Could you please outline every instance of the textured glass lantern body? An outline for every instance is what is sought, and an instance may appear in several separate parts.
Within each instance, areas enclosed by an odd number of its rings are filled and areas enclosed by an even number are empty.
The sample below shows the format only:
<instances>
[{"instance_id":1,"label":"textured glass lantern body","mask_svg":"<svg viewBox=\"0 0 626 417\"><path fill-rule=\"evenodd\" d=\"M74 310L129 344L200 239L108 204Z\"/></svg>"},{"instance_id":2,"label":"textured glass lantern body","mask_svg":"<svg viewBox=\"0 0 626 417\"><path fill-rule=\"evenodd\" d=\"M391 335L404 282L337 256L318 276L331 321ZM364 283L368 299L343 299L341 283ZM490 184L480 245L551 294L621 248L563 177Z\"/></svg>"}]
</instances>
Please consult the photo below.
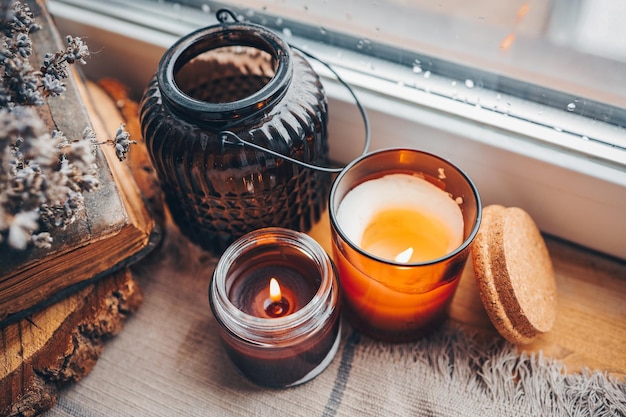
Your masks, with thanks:
<instances>
[{"instance_id":1,"label":"textured glass lantern body","mask_svg":"<svg viewBox=\"0 0 626 417\"><path fill-rule=\"evenodd\" d=\"M303 167L241 143L234 136L221 133L226 130L249 142L314 165L324 165L328 158L327 131L327 101L319 78L301 54L293 50L276 34L260 26L236 23L216 25L194 32L173 45L163 56L157 73L145 92L141 107L141 120L144 137L174 220L186 236L206 249L221 252L238 237L261 227L275 226L307 231L325 208L330 181L329 174Z\"/></svg>"}]
</instances>

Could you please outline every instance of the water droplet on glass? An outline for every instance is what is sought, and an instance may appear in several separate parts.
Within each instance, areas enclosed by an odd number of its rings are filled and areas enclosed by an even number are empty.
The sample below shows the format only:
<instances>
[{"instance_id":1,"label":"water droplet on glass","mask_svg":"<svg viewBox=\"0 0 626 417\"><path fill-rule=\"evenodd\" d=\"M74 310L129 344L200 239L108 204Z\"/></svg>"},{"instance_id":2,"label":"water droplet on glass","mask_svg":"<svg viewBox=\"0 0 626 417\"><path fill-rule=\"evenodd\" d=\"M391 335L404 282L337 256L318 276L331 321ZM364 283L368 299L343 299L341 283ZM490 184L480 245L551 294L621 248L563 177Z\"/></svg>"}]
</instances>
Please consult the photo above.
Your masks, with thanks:
<instances>
[{"instance_id":1,"label":"water droplet on glass","mask_svg":"<svg viewBox=\"0 0 626 417\"><path fill-rule=\"evenodd\" d=\"M320 33L321 35L325 35L327 34L327 30L323 27L320 27Z\"/></svg>"},{"instance_id":2,"label":"water droplet on glass","mask_svg":"<svg viewBox=\"0 0 626 417\"><path fill-rule=\"evenodd\" d=\"M254 10L252 9L247 9L246 11L246 15L249 17L253 17L255 14Z\"/></svg>"},{"instance_id":3,"label":"water droplet on glass","mask_svg":"<svg viewBox=\"0 0 626 417\"><path fill-rule=\"evenodd\" d=\"M277 23L275 24L279 26L283 24L283 19L280 17L278 17L275 22Z\"/></svg>"},{"instance_id":4,"label":"water droplet on glass","mask_svg":"<svg viewBox=\"0 0 626 417\"><path fill-rule=\"evenodd\" d=\"M431 74L431 71L425 71L423 75L423 77L427 79L430 78Z\"/></svg>"},{"instance_id":5,"label":"water droplet on glass","mask_svg":"<svg viewBox=\"0 0 626 417\"><path fill-rule=\"evenodd\" d=\"M569 103L567 106L567 110L571 112L575 110L576 108L576 104L574 103Z\"/></svg>"},{"instance_id":6,"label":"water droplet on glass","mask_svg":"<svg viewBox=\"0 0 626 417\"><path fill-rule=\"evenodd\" d=\"M501 94L498 93L496 96L496 100L499 100L497 101L501 100Z\"/></svg>"},{"instance_id":7,"label":"water droplet on glass","mask_svg":"<svg viewBox=\"0 0 626 417\"><path fill-rule=\"evenodd\" d=\"M402 87L406 84L402 81L398 81L397 84L399 87Z\"/></svg>"},{"instance_id":8,"label":"water droplet on glass","mask_svg":"<svg viewBox=\"0 0 626 417\"><path fill-rule=\"evenodd\" d=\"M471 79L466 79L465 82L465 86L468 88L474 88L475 84L474 83Z\"/></svg>"},{"instance_id":9,"label":"water droplet on glass","mask_svg":"<svg viewBox=\"0 0 626 417\"><path fill-rule=\"evenodd\" d=\"M585 136L581 136L581 139L589 141L587 140L590 140L589 137Z\"/></svg>"},{"instance_id":10,"label":"water droplet on glass","mask_svg":"<svg viewBox=\"0 0 626 417\"><path fill-rule=\"evenodd\" d=\"M287 28L284 28L282 31L283 34L287 37L292 37L292 33L291 29Z\"/></svg>"},{"instance_id":11,"label":"water droplet on glass","mask_svg":"<svg viewBox=\"0 0 626 417\"><path fill-rule=\"evenodd\" d=\"M457 82L456 81L452 81L451 84L453 87L457 85Z\"/></svg>"},{"instance_id":12,"label":"water droplet on glass","mask_svg":"<svg viewBox=\"0 0 626 417\"><path fill-rule=\"evenodd\" d=\"M422 71L421 62L419 59L415 59L412 67L413 73L421 73Z\"/></svg>"},{"instance_id":13,"label":"water droplet on glass","mask_svg":"<svg viewBox=\"0 0 626 417\"><path fill-rule=\"evenodd\" d=\"M179 3L175 3L171 6L176 10L180 10L181 9L181 5Z\"/></svg>"},{"instance_id":14,"label":"water droplet on glass","mask_svg":"<svg viewBox=\"0 0 626 417\"><path fill-rule=\"evenodd\" d=\"M555 131L560 132L564 131L563 130L561 127L555 126L553 127Z\"/></svg>"},{"instance_id":15,"label":"water droplet on glass","mask_svg":"<svg viewBox=\"0 0 626 417\"><path fill-rule=\"evenodd\" d=\"M210 13L211 10L210 5L206 4L203 4L201 7L202 11L205 13Z\"/></svg>"}]
</instances>

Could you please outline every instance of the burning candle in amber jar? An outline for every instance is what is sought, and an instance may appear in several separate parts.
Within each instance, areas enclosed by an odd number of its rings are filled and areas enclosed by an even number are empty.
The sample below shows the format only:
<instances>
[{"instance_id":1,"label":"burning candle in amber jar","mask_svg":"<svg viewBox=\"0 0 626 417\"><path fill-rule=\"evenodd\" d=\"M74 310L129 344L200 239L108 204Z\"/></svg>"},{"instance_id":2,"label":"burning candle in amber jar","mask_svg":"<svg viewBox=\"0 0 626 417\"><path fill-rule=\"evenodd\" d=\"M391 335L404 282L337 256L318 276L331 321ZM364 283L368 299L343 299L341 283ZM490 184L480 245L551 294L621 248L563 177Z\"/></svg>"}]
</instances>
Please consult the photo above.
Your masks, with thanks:
<instances>
[{"instance_id":1,"label":"burning candle in amber jar","mask_svg":"<svg viewBox=\"0 0 626 417\"><path fill-rule=\"evenodd\" d=\"M286 387L303 383L315 377L330 363L338 348L340 334L339 329L338 286L333 263L318 243L305 234L282 228L265 228L250 233L237 240L225 251L217 265L210 288L209 295L212 311L220 326L220 331L227 353L241 373L258 385L273 387Z\"/></svg>"},{"instance_id":2,"label":"burning candle in amber jar","mask_svg":"<svg viewBox=\"0 0 626 417\"><path fill-rule=\"evenodd\" d=\"M471 242L479 229L481 205L477 190L469 178L457 167L437 156L411 149L390 149L372 153L353 162L335 179L330 196L330 212L334 257L339 273L346 315L356 328L373 337L389 341L404 341L416 339L440 324L445 317L467 259Z\"/></svg>"}]
</instances>

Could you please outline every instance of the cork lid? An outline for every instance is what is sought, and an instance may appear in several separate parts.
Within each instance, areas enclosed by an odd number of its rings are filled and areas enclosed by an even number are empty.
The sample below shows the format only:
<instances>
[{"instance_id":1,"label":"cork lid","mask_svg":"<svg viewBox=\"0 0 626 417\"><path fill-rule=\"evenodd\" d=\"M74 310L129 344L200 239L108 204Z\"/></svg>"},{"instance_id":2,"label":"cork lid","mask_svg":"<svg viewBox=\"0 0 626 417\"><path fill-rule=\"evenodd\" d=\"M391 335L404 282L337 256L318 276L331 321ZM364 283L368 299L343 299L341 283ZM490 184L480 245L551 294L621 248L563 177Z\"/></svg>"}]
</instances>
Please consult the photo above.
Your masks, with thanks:
<instances>
[{"instance_id":1,"label":"cork lid","mask_svg":"<svg viewBox=\"0 0 626 417\"><path fill-rule=\"evenodd\" d=\"M556 318L556 284L551 260L544 241L532 218L522 209L515 207L506 208L498 204L484 207L482 224L473 244L472 256L476 280L482 301L493 324L503 337L514 344L527 344L534 340L537 335L550 331Z\"/></svg>"}]
</instances>

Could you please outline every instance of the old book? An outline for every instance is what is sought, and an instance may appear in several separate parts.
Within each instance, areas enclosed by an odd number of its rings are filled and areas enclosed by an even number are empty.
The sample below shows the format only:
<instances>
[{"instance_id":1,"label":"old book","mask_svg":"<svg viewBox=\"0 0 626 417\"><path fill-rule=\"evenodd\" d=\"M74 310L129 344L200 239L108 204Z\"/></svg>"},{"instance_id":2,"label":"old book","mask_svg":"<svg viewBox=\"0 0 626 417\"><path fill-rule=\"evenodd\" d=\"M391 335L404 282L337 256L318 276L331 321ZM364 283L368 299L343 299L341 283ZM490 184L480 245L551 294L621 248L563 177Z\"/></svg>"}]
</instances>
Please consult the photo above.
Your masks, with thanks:
<instances>
[{"instance_id":1,"label":"old book","mask_svg":"<svg viewBox=\"0 0 626 417\"><path fill-rule=\"evenodd\" d=\"M63 230L54 230L52 247L48 249L33 248L23 251L14 250L5 245L0 248L0 327L25 316L34 308L50 304L89 283L136 261L150 251L160 239L160 228L148 208L127 163L118 161L113 146L105 144L97 148L98 177L100 185L98 189L84 194L86 206L84 216ZM84 128L91 125L101 143L113 137L120 123L120 114L115 112L116 117L107 118L112 112L104 113L98 110L103 103L92 103L86 86L71 67L73 76L66 80L67 90L62 96L51 98L43 109L44 117L50 127L60 130L69 138L82 136ZM33 62L41 62L45 53L62 49L60 37L43 1L29 0L29 4L41 29L31 35L34 51Z\"/></svg>"}]
</instances>

